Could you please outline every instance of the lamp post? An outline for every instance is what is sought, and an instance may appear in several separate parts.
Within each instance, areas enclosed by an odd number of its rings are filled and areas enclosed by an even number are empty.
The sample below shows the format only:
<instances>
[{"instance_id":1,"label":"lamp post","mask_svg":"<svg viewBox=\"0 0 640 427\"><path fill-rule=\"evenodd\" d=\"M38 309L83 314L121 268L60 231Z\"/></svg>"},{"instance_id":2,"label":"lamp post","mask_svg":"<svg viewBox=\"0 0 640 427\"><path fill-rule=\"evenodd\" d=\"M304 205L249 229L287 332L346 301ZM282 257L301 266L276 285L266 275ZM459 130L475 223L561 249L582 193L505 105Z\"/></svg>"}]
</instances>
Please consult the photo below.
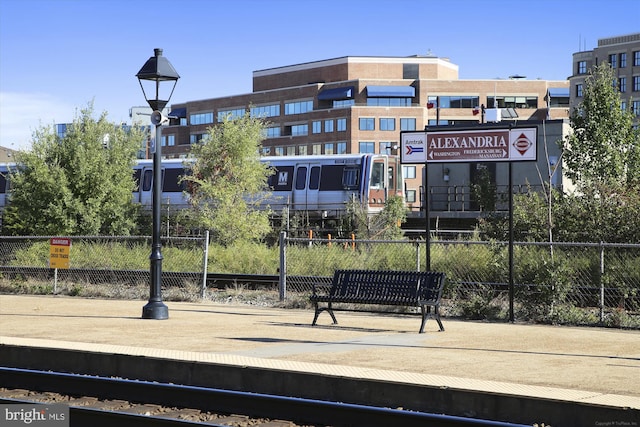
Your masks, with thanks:
<instances>
[{"instance_id":1,"label":"lamp post","mask_svg":"<svg viewBox=\"0 0 640 427\"><path fill-rule=\"evenodd\" d=\"M150 272L151 276L150 291L150 297L148 303L143 307L142 318L147 319L156 319L160 320L168 318L168 307L162 302L161 289L162 260L161 247L161 193L162 189L161 182L161 127L166 118L162 115L162 111L168 103L180 76L168 60L162 56L162 49L155 48L153 57L150 57L136 75L138 79L146 100L152 109L151 122L155 127L155 142L152 147L153 159L152 221L152 249L150 257Z\"/></svg>"}]
</instances>

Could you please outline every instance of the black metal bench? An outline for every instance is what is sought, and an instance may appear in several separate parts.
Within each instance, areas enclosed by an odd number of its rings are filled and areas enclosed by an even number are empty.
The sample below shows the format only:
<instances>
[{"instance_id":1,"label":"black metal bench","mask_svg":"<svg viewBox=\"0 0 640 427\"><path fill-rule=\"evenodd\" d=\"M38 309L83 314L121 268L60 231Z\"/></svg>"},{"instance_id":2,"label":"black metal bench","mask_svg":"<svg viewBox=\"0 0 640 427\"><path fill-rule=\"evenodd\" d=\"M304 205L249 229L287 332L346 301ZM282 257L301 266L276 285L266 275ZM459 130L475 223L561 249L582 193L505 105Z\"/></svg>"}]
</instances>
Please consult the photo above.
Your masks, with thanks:
<instances>
[{"instance_id":1,"label":"black metal bench","mask_svg":"<svg viewBox=\"0 0 640 427\"><path fill-rule=\"evenodd\" d=\"M445 279L444 273L435 272L395 271L351 270L336 270L331 285L327 293L319 293L314 285L310 299L314 306L315 312L312 326L316 325L319 314L323 311L328 311L335 325L337 321L333 312L333 303L370 304L400 306L412 306L421 308L422 321L419 333L423 333L424 327L428 318L434 318L440 327L440 331L444 331L439 312L439 307ZM326 303L327 305L321 307L319 303Z\"/></svg>"}]
</instances>

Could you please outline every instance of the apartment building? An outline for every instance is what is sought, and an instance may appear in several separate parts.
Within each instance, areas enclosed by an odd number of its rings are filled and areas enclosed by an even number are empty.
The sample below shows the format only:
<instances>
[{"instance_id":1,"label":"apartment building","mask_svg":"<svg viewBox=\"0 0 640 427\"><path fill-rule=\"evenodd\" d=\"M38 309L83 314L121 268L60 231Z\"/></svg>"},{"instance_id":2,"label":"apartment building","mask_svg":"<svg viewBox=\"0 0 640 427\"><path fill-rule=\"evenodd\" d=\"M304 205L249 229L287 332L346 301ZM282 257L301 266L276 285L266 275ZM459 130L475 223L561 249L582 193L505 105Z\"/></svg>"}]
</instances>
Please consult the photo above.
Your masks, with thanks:
<instances>
[{"instance_id":1,"label":"apartment building","mask_svg":"<svg viewBox=\"0 0 640 427\"><path fill-rule=\"evenodd\" d=\"M515 76L485 80L460 80L458 66L446 58L416 55L407 57L372 57L350 56L253 71L253 89L251 93L171 104L171 123L162 130L163 155L168 158L186 156L192 144L198 143L207 133L207 128L227 118L247 113L266 118L270 123L261 148L264 156L360 153L397 153L401 130L422 130L427 126L477 125L485 121L485 111L494 108L500 109L504 121L541 121L567 118L569 105L569 81L530 80L522 76ZM424 206L423 166L407 164L404 168L407 202L419 212ZM456 182L468 189L473 172L467 172L443 184L448 187ZM449 215L460 215L463 206L455 212L449 211ZM475 164L465 166L466 170L477 168ZM458 171L459 167L452 166L450 170Z\"/></svg>"},{"instance_id":2,"label":"apartment building","mask_svg":"<svg viewBox=\"0 0 640 427\"><path fill-rule=\"evenodd\" d=\"M640 114L640 33L631 34L600 39L598 41L598 45L595 49L578 52L573 54L572 74L569 78L570 86L570 104L572 108L582 101L585 80L593 66L601 64L605 62L609 63L614 70L617 86L620 92L622 107L626 109L632 109L636 117L636 125Z\"/></svg>"}]
</instances>

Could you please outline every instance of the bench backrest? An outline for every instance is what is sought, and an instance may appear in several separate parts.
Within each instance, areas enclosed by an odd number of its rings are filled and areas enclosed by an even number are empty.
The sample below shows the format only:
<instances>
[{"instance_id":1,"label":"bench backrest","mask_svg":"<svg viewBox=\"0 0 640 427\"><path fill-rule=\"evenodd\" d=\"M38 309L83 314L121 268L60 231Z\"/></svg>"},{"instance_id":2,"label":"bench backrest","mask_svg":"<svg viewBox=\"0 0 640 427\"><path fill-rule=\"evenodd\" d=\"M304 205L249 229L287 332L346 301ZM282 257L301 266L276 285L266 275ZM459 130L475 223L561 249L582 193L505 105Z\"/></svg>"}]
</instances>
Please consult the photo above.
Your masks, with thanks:
<instances>
[{"instance_id":1,"label":"bench backrest","mask_svg":"<svg viewBox=\"0 0 640 427\"><path fill-rule=\"evenodd\" d=\"M390 299L397 301L415 302L416 300L435 301L440 298L442 291L442 285L444 278L444 273L430 272L404 271L347 270L336 270L334 276L330 296L344 296L367 299Z\"/></svg>"}]
</instances>

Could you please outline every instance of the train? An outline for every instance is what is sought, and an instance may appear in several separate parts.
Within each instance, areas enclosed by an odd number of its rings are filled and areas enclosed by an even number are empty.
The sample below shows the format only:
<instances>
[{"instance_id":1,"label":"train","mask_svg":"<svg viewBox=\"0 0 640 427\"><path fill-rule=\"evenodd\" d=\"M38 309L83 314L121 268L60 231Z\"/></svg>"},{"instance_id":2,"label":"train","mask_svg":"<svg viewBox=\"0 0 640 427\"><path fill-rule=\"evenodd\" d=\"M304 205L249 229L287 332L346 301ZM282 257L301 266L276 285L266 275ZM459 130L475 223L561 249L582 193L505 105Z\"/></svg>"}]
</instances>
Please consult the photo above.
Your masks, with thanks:
<instances>
[{"instance_id":1,"label":"train","mask_svg":"<svg viewBox=\"0 0 640 427\"><path fill-rule=\"evenodd\" d=\"M398 156L367 153L362 154L287 156L262 157L261 161L269 165L274 171L268 180L269 192L259 206L270 209L276 215L286 210L288 214L303 213L307 219L339 219L345 214L348 201L353 200L362 203L368 213L375 214L383 209L388 198L392 196L404 196L404 184L401 165ZM162 159L162 190L161 203L165 209L188 209L188 193L180 179L187 171L187 159ZM140 204L144 209L151 209L152 203L153 175L153 160L138 160L133 167L133 174L136 185L132 195L134 203ZM0 164L0 209L4 208L9 199L10 184L7 173L12 164Z\"/></svg>"}]
</instances>

